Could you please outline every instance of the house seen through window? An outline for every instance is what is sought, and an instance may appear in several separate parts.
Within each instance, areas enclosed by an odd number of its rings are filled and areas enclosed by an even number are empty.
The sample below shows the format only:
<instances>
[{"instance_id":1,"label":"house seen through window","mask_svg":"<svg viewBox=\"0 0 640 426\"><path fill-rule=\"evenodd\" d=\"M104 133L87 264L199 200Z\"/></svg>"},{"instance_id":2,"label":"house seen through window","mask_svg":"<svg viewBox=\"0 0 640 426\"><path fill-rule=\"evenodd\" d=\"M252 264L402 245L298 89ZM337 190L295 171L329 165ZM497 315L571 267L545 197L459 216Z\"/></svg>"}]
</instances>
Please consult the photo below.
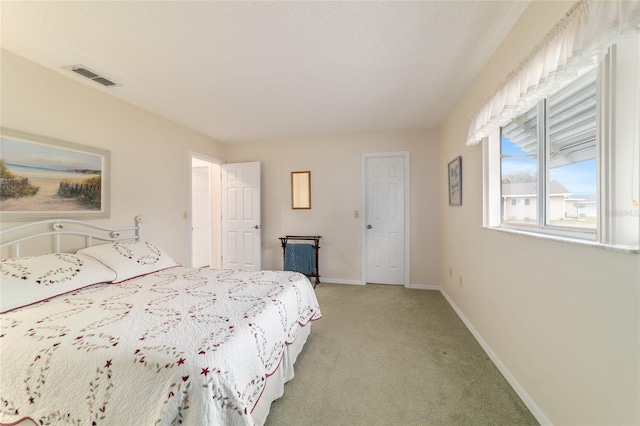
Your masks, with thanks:
<instances>
[{"instance_id":1,"label":"house seen through window","mask_svg":"<svg viewBox=\"0 0 640 426\"><path fill-rule=\"evenodd\" d=\"M501 223L508 226L536 228L579 230L585 234L593 233L597 227L597 146L596 142L597 126L597 70L594 68L570 84L548 97L501 129L500 139L501 167Z\"/></svg>"}]
</instances>

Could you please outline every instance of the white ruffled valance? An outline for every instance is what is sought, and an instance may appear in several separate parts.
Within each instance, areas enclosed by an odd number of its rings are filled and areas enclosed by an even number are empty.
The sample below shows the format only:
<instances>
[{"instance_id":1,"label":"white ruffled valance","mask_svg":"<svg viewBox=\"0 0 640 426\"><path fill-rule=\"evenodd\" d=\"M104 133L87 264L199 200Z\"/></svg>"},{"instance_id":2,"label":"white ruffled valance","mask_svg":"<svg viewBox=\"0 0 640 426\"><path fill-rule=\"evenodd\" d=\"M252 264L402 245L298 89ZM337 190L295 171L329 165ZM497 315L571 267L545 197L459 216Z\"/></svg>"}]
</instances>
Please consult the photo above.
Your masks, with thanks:
<instances>
[{"instance_id":1,"label":"white ruffled valance","mask_svg":"<svg viewBox=\"0 0 640 426\"><path fill-rule=\"evenodd\" d=\"M538 102L573 80L579 75L599 62L607 52L608 48L622 38L640 34L640 0L629 1L581 0L574 5L560 22L547 34L543 40L519 66L511 72L503 84L499 86L493 96L473 114L467 138L467 145L474 145L531 108Z\"/></svg>"}]
</instances>

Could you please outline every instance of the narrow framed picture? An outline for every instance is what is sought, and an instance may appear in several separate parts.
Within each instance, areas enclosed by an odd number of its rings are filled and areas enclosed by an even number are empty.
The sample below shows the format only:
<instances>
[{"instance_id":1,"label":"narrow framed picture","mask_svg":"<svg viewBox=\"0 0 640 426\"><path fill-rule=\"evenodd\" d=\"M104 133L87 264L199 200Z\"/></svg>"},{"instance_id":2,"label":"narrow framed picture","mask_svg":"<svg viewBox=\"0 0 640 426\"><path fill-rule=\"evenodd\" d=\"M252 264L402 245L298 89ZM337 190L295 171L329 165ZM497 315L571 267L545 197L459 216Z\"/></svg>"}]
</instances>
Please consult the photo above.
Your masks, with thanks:
<instances>
[{"instance_id":1,"label":"narrow framed picture","mask_svg":"<svg viewBox=\"0 0 640 426\"><path fill-rule=\"evenodd\" d=\"M24 221L57 218L109 218L109 176L110 152L89 146L17 131L1 127L0 132L0 217L4 220Z\"/></svg>"},{"instance_id":2,"label":"narrow framed picture","mask_svg":"<svg viewBox=\"0 0 640 426\"><path fill-rule=\"evenodd\" d=\"M291 181L292 203L292 209L311 209L311 202L310 171L298 171L294 172L291 172Z\"/></svg>"},{"instance_id":3,"label":"narrow framed picture","mask_svg":"<svg viewBox=\"0 0 640 426\"><path fill-rule=\"evenodd\" d=\"M448 177L449 199L449 206L462 206L462 163L461 156L455 157L455 159L448 163Z\"/></svg>"}]
</instances>

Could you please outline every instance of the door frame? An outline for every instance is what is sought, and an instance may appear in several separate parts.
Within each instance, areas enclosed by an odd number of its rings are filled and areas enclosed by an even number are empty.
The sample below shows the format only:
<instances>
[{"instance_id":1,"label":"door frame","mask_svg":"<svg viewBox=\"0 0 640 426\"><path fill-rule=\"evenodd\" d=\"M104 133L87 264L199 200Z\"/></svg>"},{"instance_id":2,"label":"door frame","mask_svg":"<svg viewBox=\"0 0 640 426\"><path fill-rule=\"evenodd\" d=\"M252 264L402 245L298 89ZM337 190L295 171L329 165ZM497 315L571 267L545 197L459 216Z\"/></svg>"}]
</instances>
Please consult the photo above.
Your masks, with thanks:
<instances>
[{"instance_id":1,"label":"door frame","mask_svg":"<svg viewBox=\"0 0 640 426\"><path fill-rule=\"evenodd\" d=\"M188 230L189 260L190 266L193 266L193 200L192 193L193 189L192 174L192 164L194 158L199 160L218 165L220 168L224 161L193 151L189 151L188 154L188 209L185 213L185 219L188 219ZM214 238L214 228L221 229L221 213L219 209L220 203L217 199L218 211L212 211L211 218L211 237L212 241L211 250L211 263L210 267L214 267L221 264L221 236L219 232L217 238ZM216 190L213 181L217 180L218 190L217 188L218 198L220 194L219 188L221 176L214 177L213 171L211 174L212 185L210 185L211 199L212 203L214 202ZM217 255L214 259L215 252Z\"/></svg>"},{"instance_id":2,"label":"door frame","mask_svg":"<svg viewBox=\"0 0 640 426\"><path fill-rule=\"evenodd\" d=\"M392 152L364 153L361 156L361 210L362 214L361 227L361 253L362 257L361 262L361 283L366 286L367 280L366 274L367 268L366 224L366 192L367 184L366 167L367 159L371 158L390 157L402 157L404 160L404 243L404 286L410 289L410 261L411 257L410 246L410 231L411 227L410 220L410 201L411 197L410 172L410 151L396 151Z\"/></svg>"}]
</instances>

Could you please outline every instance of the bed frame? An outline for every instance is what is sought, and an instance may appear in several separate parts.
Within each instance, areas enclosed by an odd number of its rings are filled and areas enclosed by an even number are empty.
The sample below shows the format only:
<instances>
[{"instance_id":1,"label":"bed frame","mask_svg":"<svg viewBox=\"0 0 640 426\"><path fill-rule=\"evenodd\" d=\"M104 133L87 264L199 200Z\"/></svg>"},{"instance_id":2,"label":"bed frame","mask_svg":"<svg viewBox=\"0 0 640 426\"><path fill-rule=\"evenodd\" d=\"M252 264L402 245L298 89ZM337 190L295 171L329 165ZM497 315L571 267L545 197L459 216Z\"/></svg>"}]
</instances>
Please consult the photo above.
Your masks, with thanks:
<instances>
[{"instance_id":1,"label":"bed frame","mask_svg":"<svg viewBox=\"0 0 640 426\"><path fill-rule=\"evenodd\" d=\"M54 219L32 222L0 230L0 247L3 255L11 251L12 257L20 257L22 243L37 241L33 243L25 244L22 248L24 252L48 248L38 244L37 239L43 239L48 245L53 239L55 253L59 253L69 250L69 245L77 243L68 241L68 236L77 240L83 240L86 247L96 244L129 240L142 241L142 216L135 216L135 226L122 228L113 228L101 226L86 221L66 219ZM265 422L273 401L282 396L284 383L293 378L293 365L309 335L311 327L307 325L299 328L295 340L290 344L286 344L279 368L271 375L267 377L264 389L250 414L256 425L261 425ZM12 424L16 426L31 426L35 423L26 418Z\"/></svg>"},{"instance_id":2,"label":"bed frame","mask_svg":"<svg viewBox=\"0 0 640 426\"><path fill-rule=\"evenodd\" d=\"M129 240L141 241L142 237L142 216L135 216L134 221L136 226L124 228L112 228L100 226L90 222L70 219L54 219L31 222L26 224L0 230L0 249L14 250L11 257L21 257L21 244L25 241L54 236L54 253L60 253L62 236L78 236L85 237L85 248L93 245L95 240L102 242L113 242Z\"/></svg>"}]
</instances>

